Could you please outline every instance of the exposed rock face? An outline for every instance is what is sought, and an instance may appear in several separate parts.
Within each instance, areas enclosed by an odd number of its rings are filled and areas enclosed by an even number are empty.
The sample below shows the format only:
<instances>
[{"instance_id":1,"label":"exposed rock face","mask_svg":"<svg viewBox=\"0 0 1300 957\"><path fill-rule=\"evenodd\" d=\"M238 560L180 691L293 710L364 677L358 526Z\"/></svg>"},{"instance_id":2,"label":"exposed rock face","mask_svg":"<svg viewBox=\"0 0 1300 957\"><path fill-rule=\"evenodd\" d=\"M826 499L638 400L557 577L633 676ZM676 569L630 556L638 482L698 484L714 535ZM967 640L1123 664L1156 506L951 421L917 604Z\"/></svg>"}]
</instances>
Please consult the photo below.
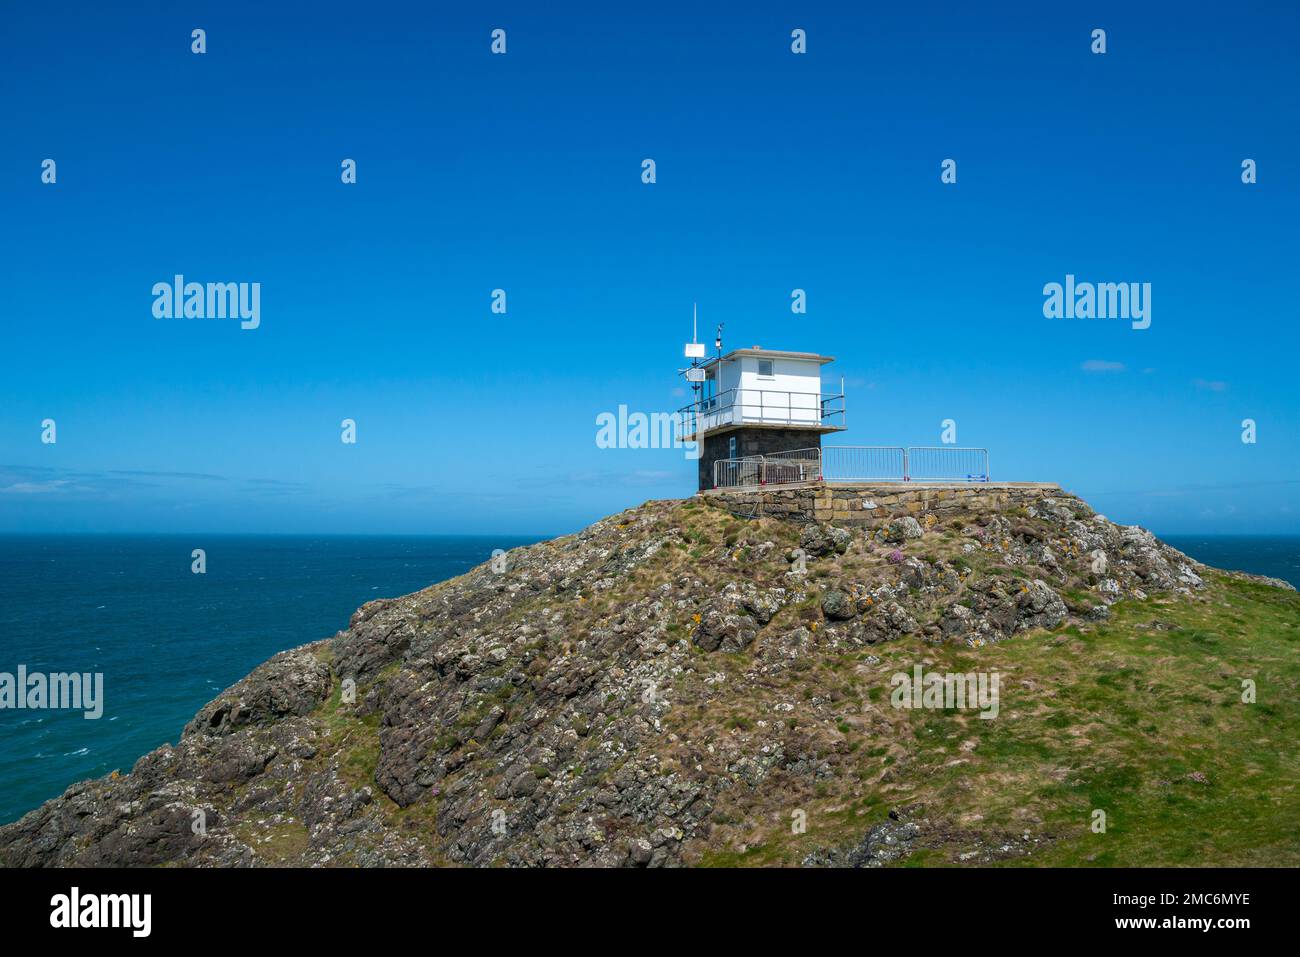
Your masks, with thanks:
<instances>
[{"instance_id":1,"label":"exposed rock face","mask_svg":"<svg viewBox=\"0 0 1300 957\"><path fill-rule=\"evenodd\" d=\"M129 773L82 783L0 831L0 862L10 865L671 865L698 861L756 802L853 772L854 751L841 747L836 691L776 692L836 656L893 641L982 644L1093 617L1117 601L1154 591L1190 598L1202 587L1203 568L1141 529L1116 527L1062 493L1018 517L981 507L926 517L880 515L875 528L732 519L718 501L652 502L559 540L514 550L499 574L489 565L406 597L367 603L335 637L279 654L199 711L177 742L144 755ZM916 836L918 824L882 821L851 848L811 854L808 863L885 863ZM888 726L864 708L862 721L887 740Z\"/></svg>"},{"instance_id":2,"label":"exposed rock face","mask_svg":"<svg viewBox=\"0 0 1300 957\"><path fill-rule=\"evenodd\" d=\"M700 613L700 621L694 635L695 644L705 651L741 651L752 643L757 633L756 620L740 613L739 609L729 610L719 603L709 603Z\"/></svg>"},{"instance_id":3,"label":"exposed rock face","mask_svg":"<svg viewBox=\"0 0 1300 957\"><path fill-rule=\"evenodd\" d=\"M236 696L224 695L205 706L185 728L184 734L229 735L242 727L292 715L305 715L316 709L328 695L332 686L330 666L313 655L291 650L276 656L257 669L243 684L242 693Z\"/></svg>"},{"instance_id":4,"label":"exposed rock face","mask_svg":"<svg viewBox=\"0 0 1300 957\"><path fill-rule=\"evenodd\" d=\"M895 519L889 523L883 535L884 541L892 543L902 543L907 541L921 538L923 533L921 526L915 518L909 515Z\"/></svg>"},{"instance_id":5,"label":"exposed rock face","mask_svg":"<svg viewBox=\"0 0 1300 957\"><path fill-rule=\"evenodd\" d=\"M820 523L807 525L800 534L800 545L808 556L819 557L835 552L842 553L846 551L852 539L851 534L845 529Z\"/></svg>"}]
</instances>

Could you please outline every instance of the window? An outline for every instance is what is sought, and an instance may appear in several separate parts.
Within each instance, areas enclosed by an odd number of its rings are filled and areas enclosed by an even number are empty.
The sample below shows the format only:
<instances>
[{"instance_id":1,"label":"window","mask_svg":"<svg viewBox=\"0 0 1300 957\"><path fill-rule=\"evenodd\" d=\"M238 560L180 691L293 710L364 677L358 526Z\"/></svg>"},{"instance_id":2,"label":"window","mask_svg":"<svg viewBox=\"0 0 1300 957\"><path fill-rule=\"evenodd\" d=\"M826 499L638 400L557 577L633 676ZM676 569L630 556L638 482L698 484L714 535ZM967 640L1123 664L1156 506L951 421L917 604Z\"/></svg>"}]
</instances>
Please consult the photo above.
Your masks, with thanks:
<instances>
[{"instance_id":1,"label":"window","mask_svg":"<svg viewBox=\"0 0 1300 957\"><path fill-rule=\"evenodd\" d=\"M729 453L728 458L733 459L737 458L737 440L734 436L729 439Z\"/></svg>"},{"instance_id":2,"label":"window","mask_svg":"<svg viewBox=\"0 0 1300 957\"><path fill-rule=\"evenodd\" d=\"M773 378L773 361L769 359L758 359L758 377L769 379Z\"/></svg>"}]
</instances>

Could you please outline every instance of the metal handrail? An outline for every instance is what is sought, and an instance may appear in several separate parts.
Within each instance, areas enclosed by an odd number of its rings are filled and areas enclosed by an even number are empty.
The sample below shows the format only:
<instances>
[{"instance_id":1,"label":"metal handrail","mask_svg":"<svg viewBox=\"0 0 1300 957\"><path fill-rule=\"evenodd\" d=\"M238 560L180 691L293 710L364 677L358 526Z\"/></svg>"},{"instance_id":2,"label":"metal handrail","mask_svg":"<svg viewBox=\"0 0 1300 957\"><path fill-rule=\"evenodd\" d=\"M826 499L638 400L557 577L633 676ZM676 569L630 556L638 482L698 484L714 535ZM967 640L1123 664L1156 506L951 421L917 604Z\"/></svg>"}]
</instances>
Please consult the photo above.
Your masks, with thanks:
<instances>
[{"instance_id":1,"label":"metal handrail","mask_svg":"<svg viewBox=\"0 0 1300 957\"><path fill-rule=\"evenodd\" d=\"M714 428L725 425L756 424L772 424L822 426L838 419L836 426L841 427L845 417L844 394L746 388L733 388L682 407L676 412L683 422L684 436L696 435L701 428L700 419L706 420L705 428ZM776 401L776 396L784 396L784 402ZM758 402L752 401L755 394Z\"/></svg>"}]
</instances>

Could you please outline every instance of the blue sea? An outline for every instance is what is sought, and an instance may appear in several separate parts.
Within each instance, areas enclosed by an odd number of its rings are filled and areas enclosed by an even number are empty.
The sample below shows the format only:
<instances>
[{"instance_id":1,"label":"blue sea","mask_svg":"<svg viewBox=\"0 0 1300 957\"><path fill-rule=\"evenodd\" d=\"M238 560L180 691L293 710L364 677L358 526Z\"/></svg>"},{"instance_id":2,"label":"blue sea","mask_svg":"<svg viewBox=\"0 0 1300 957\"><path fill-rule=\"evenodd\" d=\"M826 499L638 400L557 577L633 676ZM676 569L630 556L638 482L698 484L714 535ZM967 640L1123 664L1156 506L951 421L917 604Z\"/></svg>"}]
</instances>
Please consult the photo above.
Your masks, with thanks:
<instances>
[{"instance_id":1,"label":"blue sea","mask_svg":"<svg viewBox=\"0 0 1300 957\"><path fill-rule=\"evenodd\" d=\"M1300 536L1160 535L1161 540L1203 563L1217 568L1242 571L1281 579L1300 589Z\"/></svg>"},{"instance_id":2,"label":"blue sea","mask_svg":"<svg viewBox=\"0 0 1300 957\"><path fill-rule=\"evenodd\" d=\"M368 600L405 594L454 576L490 558L492 550L530 543L534 538L422 537L265 537L191 536L0 536L0 671L104 673L104 713L98 720L86 720L79 711L0 710L0 824L17 818L78 780L130 768L138 757L166 742L175 742L184 725L202 705L278 651L330 636L346 626L352 611ZM1165 540L1203 562L1283 578L1300 587L1300 537L1171 536ZM206 549L207 574L191 573L191 549Z\"/></svg>"},{"instance_id":3,"label":"blue sea","mask_svg":"<svg viewBox=\"0 0 1300 957\"><path fill-rule=\"evenodd\" d=\"M409 593L464 572L490 558L493 550L531 543L533 538L424 537L126 536L0 536L0 672L57 672L104 673L104 709L101 718L88 721L81 711L0 709L0 824L13 820L82 779L130 769L139 757L166 742L176 742L185 723L204 704L278 651L330 636L346 627L353 611L366 601ZM191 551L198 546L206 551L206 574L191 573Z\"/></svg>"}]
</instances>

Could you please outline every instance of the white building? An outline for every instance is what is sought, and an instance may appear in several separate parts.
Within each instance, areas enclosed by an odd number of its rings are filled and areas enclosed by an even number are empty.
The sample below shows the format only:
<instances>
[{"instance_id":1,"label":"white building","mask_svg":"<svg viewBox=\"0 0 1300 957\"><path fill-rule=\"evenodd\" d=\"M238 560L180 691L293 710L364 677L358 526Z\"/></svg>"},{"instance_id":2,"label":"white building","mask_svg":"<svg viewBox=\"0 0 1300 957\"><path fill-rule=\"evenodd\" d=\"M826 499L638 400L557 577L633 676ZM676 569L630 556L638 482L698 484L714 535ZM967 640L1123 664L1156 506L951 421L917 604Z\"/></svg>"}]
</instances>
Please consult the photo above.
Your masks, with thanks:
<instances>
[{"instance_id":1,"label":"white building","mask_svg":"<svg viewBox=\"0 0 1300 957\"><path fill-rule=\"evenodd\" d=\"M700 441L699 488L714 487L715 462L781 454L794 462L801 450L820 449L821 435L845 429L843 388L827 392L822 386L822 368L834 358L808 353L763 349L757 346L706 359L687 373L694 389L695 401L680 410L685 441Z\"/></svg>"}]
</instances>

